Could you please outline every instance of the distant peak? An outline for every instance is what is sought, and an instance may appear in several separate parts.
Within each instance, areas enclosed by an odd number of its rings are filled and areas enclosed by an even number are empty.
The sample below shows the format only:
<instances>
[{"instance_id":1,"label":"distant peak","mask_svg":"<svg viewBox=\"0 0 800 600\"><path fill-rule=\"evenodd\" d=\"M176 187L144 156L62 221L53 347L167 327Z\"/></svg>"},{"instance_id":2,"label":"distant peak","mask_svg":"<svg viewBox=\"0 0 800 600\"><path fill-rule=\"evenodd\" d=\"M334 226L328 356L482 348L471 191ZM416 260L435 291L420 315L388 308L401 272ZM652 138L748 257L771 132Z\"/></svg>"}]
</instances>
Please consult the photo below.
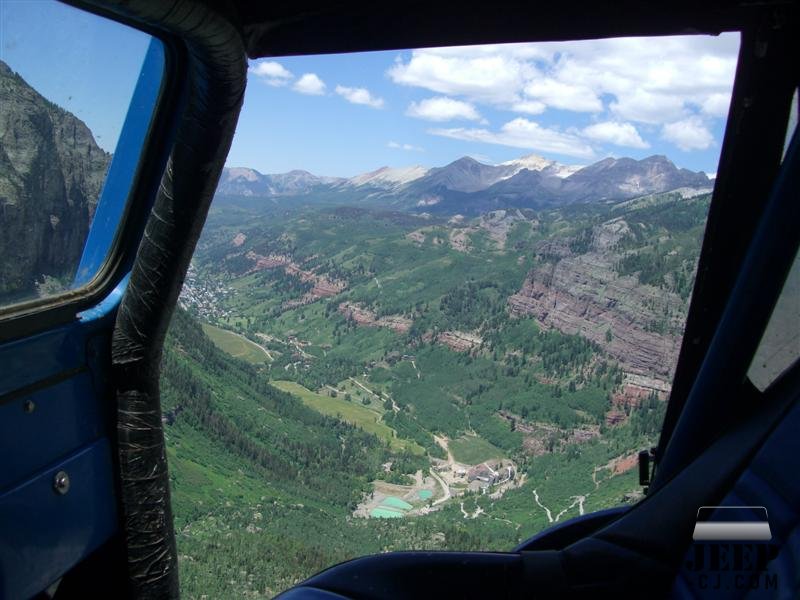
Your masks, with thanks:
<instances>
[{"instance_id":1,"label":"distant peak","mask_svg":"<svg viewBox=\"0 0 800 600\"><path fill-rule=\"evenodd\" d=\"M566 165L534 153L518 158L501 163L497 166L505 168L507 172L504 178L511 177L524 170L556 177L564 179L581 169L584 165Z\"/></svg>"},{"instance_id":2,"label":"distant peak","mask_svg":"<svg viewBox=\"0 0 800 600\"><path fill-rule=\"evenodd\" d=\"M451 165L462 164L484 164L470 156L464 156L450 163Z\"/></svg>"},{"instance_id":3,"label":"distant peak","mask_svg":"<svg viewBox=\"0 0 800 600\"><path fill-rule=\"evenodd\" d=\"M555 161L550 160L536 154L529 154L522 157L501 163L501 166L517 167L534 171L540 171L556 164Z\"/></svg>"},{"instance_id":4,"label":"distant peak","mask_svg":"<svg viewBox=\"0 0 800 600\"><path fill-rule=\"evenodd\" d=\"M243 179L250 181L257 181L262 175L254 169L245 167L231 167L227 168L228 180Z\"/></svg>"},{"instance_id":5,"label":"distant peak","mask_svg":"<svg viewBox=\"0 0 800 600\"><path fill-rule=\"evenodd\" d=\"M502 163L500 163L504 165L511 164L515 164L524 162L533 163L552 163L553 161L535 153L531 153Z\"/></svg>"},{"instance_id":6,"label":"distant peak","mask_svg":"<svg viewBox=\"0 0 800 600\"><path fill-rule=\"evenodd\" d=\"M641 162L651 162L666 163L673 164L671 160L664 155L652 155L642 160Z\"/></svg>"}]
</instances>

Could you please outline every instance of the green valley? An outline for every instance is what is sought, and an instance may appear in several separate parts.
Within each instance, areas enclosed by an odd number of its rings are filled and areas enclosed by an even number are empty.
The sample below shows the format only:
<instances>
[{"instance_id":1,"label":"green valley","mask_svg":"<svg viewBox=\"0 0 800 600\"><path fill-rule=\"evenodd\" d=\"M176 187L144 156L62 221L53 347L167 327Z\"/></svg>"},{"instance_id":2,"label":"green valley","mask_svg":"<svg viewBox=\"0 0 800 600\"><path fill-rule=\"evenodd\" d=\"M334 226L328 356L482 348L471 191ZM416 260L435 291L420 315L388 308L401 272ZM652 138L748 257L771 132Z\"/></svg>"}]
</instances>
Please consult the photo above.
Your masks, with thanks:
<instances>
[{"instance_id":1,"label":"green valley","mask_svg":"<svg viewBox=\"0 0 800 600\"><path fill-rule=\"evenodd\" d=\"M333 563L366 553L405 549L508 549L551 523L639 498L634 455L655 442L660 425L708 205L708 195L669 193L621 203L584 204L539 210L497 210L472 218L336 207L271 203L256 207L225 203L213 209L195 256L165 350L162 385L184 591L191 597L212 593L270 595Z\"/></svg>"}]
</instances>

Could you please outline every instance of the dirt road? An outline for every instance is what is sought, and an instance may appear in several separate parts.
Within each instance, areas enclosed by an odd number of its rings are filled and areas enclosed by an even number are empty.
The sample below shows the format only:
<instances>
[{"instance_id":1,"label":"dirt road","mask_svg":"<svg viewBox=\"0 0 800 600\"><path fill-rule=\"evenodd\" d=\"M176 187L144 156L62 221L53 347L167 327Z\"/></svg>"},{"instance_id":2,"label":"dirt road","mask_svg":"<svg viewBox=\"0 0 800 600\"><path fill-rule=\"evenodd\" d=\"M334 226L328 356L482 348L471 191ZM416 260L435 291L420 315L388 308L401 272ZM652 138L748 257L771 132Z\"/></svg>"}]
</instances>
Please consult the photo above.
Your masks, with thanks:
<instances>
[{"instance_id":1,"label":"dirt road","mask_svg":"<svg viewBox=\"0 0 800 600\"><path fill-rule=\"evenodd\" d=\"M431 468L429 471L433 478L438 482L441 487L443 491L443 497L438 499L432 503L432 506L436 506L445 502L451 498L451 493L449 488L445 481Z\"/></svg>"}]
</instances>

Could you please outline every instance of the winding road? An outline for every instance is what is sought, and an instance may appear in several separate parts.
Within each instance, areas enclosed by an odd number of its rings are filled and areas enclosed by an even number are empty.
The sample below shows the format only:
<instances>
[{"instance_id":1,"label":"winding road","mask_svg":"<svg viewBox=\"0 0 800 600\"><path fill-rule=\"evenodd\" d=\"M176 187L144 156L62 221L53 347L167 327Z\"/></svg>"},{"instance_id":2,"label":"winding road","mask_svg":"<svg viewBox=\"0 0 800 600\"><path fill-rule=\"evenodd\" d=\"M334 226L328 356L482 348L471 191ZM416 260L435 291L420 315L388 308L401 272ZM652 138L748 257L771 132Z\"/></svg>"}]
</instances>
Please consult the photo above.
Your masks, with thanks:
<instances>
[{"instance_id":1,"label":"winding road","mask_svg":"<svg viewBox=\"0 0 800 600\"><path fill-rule=\"evenodd\" d=\"M448 440L446 437L433 434L433 437L437 444L446 452L448 461L448 465L450 466L451 470L454 469L455 462L456 462L449 448Z\"/></svg>"},{"instance_id":2,"label":"winding road","mask_svg":"<svg viewBox=\"0 0 800 600\"><path fill-rule=\"evenodd\" d=\"M441 487L443 491L443 497L438 499L432 503L432 506L436 506L445 502L451 498L451 493L449 488L444 480L435 472L433 468L430 468L429 471L433 478L438 482Z\"/></svg>"}]
</instances>

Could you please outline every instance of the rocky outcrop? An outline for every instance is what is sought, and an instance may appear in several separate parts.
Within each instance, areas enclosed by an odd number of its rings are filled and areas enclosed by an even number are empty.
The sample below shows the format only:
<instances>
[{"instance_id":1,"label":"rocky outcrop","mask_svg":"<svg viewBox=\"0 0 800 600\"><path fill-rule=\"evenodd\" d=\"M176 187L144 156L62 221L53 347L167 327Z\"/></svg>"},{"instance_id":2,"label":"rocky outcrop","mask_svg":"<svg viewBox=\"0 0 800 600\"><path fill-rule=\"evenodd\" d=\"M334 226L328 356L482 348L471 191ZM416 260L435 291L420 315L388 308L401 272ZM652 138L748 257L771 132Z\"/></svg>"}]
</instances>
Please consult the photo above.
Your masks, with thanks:
<instances>
[{"instance_id":1,"label":"rocky outcrop","mask_svg":"<svg viewBox=\"0 0 800 600\"><path fill-rule=\"evenodd\" d=\"M70 282L78 265L111 156L98 147L90 130L81 120L47 100L0 60L0 258L0 300L5 302L32 297L36 292L36 283L46 276Z\"/></svg>"},{"instance_id":2,"label":"rocky outcrop","mask_svg":"<svg viewBox=\"0 0 800 600\"><path fill-rule=\"evenodd\" d=\"M469 228L459 228L451 230L449 237L450 247L459 252L468 252L471 246L469 235L474 230Z\"/></svg>"},{"instance_id":3,"label":"rocky outcrop","mask_svg":"<svg viewBox=\"0 0 800 600\"><path fill-rule=\"evenodd\" d=\"M451 218L448 223L451 227L448 238L450 247L456 251L465 253L470 252L473 246L471 236L475 234L485 233L494 245L496 249L501 251L505 249L508 237L515 226L521 223L526 223L532 228L537 228L539 224L529 211L524 212L518 209L501 209L488 212L476 218L465 224L463 216L459 215L459 219ZM414 236L424 230L419 230L405 236L420 243L424 242L424 234L420 241Z\"/></svg>"},{"instance_id":4,"label":"rocky outcrop","mask_svg":"<svg viewBox=\"0 0 800 600\"><path fill-rule=\"evenodd\" d=\"M560 428L550 423L534 422L525 421L521 416L506 410L500 410L496 415L508 423L512 430L521 433L523 437L522 447L526 454L533 456L538 456L553 452L559 452L563 451L568 444L583 444L599 438L600 434L599 426L593 425L569 429Z\"/></svg>"},{"instance_id":5,"label":"rocky outcrop","mask_svg":"<svg viewBox=\"0 0 800 600\"><path fill-rule=\"evenodd\" d=\"M360 326L375 327L384 327L401 334L407 333L410 329L414 321L401 315L388 315L378 318L374 312L358 304L347 302L343 302L337 308L338 312L343 315L346 319L351 320Z\"/></svg>"},{"instance_id":6,"label":"rocky outcrop","mask_svg":"<svg viewBox=\"0 0 800 600\"><path fill-rule=\"evenodd\" d=\"M406 234L405 238L411 241L418 245L422 245L426 239L426 233L421 229Z\"/></svg>"},{"instance_id":7,"label":"rocky outcrop","mask_svg":"<svg viewBox=\"0 0 800 600\"><path fill-rule=\"evenodd\" d=\"M511 209L509 210L500 210L492 211L481 216L478 220L477 225L480 229L484 230L495 243L498 249L504 249L509 234L513 227L519 223L524 222L530 222L533 227L538 223L534 220L529 220L519 209Z\"/></svg>"},{"instance_id":8,"label":"rocky outcrop","mask_svg":"<svg viewBox=\"0 0 800 600\"><path fill-rule=\"evenodd\" d=\"M591 251L578 255L571 255L563 244L552 256L552 261L537 266L529 272L520 291L508 298L508 309L513 316L533 316L541 325L569 334L579 334L600 346L628 371L662 380L671 380L679 348L683 316L686 310L685 301L675 294L649 285L642 285L635 276L621 276L612 268L619 255L611 250L627 229L623 221L615 220L595 228ZM654 324L663 322L667 318L666 331L656 331Z\"/></svg>"},{"instance_id":9,"label":"rocky outcrop","mask_svg":"<svg viewBox=\"0 0 800 600\"><path fill-rule=\"evenodd\" d=\"M260 255L252 251L248 251L245 255L245 257L256 263L247 273L280 267L285 267L293 263L290 256L285 255L271 254L266 256Z\"/></svg>"},{"instance_id":10,"label":"rocky outcrop","mask_svg":"<svg viewBox=\"0 0 800 600\"><path fill-rule=\"evenodd\" d=\"M292 260L291 256L278 254L261 255L251 250L244 255L249 261L256 263L245 273L250 273L269 269L282 268L286 274L298 278L301 282L313 284L311 290L298 299L287 301L284 305L285 309L304 305L315 301L319 299L336 295L347 289L348 285L346 281L327 277L326 275L317 273L312 270L306 270Z\"/></svg>"},{"instance_id":11,"label":"rocky outcrop","mask_svg":"<svg viewBox=\"0 0 800 600\"><path fill-rule=\"evenodd\" d=\"M452 330L454 331L444 331L438 334L436 338L437 343L444 345L457 352L468 352L475 348L479 347L482 342L482 338L476 334L467 332Z\"/></svg>"},{"instance_id":12,"label":"rocky outcrop","mask_svg":"<svg viewBox=\"0 0 800 600\"><path fill-rule=\"evenodd\" d=\"M652 397L662 401L666 399L672 387L668 382L649 377L628 373L625 377L623 383L611 396L611 406L605 416L606 425L615 425L625 422L633 411L641 406L644 401Z\"/></svg>"},{"instance_id":13,"label":"rocky outcrop","mask_svg":"<svg viewBox=\"0 0 800 600\"><path fill-rule=\"evenodd\" d=\"M310 293L316 299L333 296L343 291L348 287L346 281L329 279L324 276L317 276L314 280L314 286Z\"/></svg>"}]
</instances>

